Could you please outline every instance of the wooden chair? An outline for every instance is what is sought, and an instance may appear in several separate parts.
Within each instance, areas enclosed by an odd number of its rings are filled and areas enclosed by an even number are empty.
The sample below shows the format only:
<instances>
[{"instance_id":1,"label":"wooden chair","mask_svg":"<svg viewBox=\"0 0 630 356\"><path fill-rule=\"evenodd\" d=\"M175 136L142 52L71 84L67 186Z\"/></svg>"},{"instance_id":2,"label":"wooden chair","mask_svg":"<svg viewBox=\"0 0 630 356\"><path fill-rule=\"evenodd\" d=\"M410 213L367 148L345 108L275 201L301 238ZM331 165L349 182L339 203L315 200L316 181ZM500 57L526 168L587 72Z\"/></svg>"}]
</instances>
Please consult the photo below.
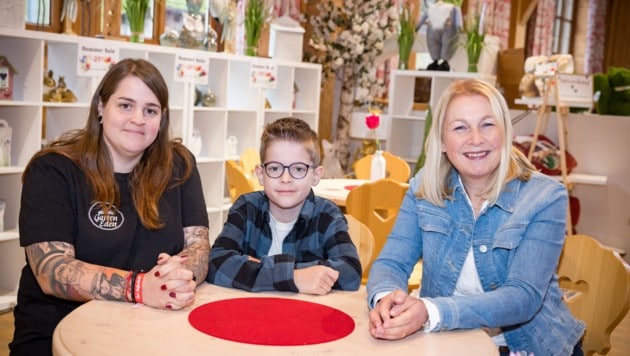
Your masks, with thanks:
<instances>
[{"instance_id":1,"label":"wooden chair","mask_svg":"<svg viewBox=\"0 0 630 356\"><path fill-rule=\"evenodd\" d=\"M252 183L253 187L257 190L262 189L255 174L255 167L262 162L260 162L260 157L259 153L256 149L252 148L246 148L240 156L240 163L242 170L245 175Z\"/></svg>"},{"instance_id":2,"label":"wooden chair","mask_svg":"<svg viewBox=\"0 0 630 356\"><path fill-rule=\"evenodd\" d=\"M585 235L569 235L566 239L559 263L558 272L560 287L565 291L564 300L575 317L585 322L586 328L582 346L585 355L600 354L607 354L611 348L610 335L626 314L630 307L630 267L611 249L603 246L593 238Z\"/></svg>"},{"instance_id":3,"label":"wooden chair","mask_svg":"<svg viewBox=\"0 0 630 356\"><path fill-rule=\"evenodd\" d=\"M393 180L404 183L408 182L411 173L409 164L401 158L383 150L383 155L386 161L386 177ZM370 179L370 170L372 158L373 155L369 155L360 159L355 162L355 175L357 179L362 179L366 180Z\"/></svg>"},{"instance_id":4,"label":"wooden chair","mask_svg":"<svg viewBox=\"0 0 630 356\"><path fill-rule=\"evenodd\" d=\"M232 204L242 194L248 193L254 191L254 187L249 179L247 179L240 166L236 161L228 160L225 162L226 174L226 180L229 192L230 197Z\"/></svg>"},{"instance_id":5,"label":"wooden chair","mask_svg":"<svg viewBox=\"0 0 630 356\"><path fill-rule=\"evenodd\" d=\"M370 229L364 224L351 215L345 214L346 219L348 223L348 232L353 242L357 249L362 268L362 271L367 271L367 266L371 264L374 258L374 238Z\"/></svg>"},{"instance_id":6,"label":"wooden chair","mask_svg":"<svg viewBox=\"0 0 630 356\"><path fill-rule=\"evenodd\" d=\"M374 237L374 259L377 257L385 243L387 237L392 229L405 194L409 187L407 183L402 183L389 179L381 179L381 180L366 183L351 190L346 201L346 212L351 215L364 224L370 229ZM416 266L409 284L409 291L419 287L419 281L416 270L422 266ZM362 283L366 283L373 260L364 268Z\"/></svg>"}]
</instances>

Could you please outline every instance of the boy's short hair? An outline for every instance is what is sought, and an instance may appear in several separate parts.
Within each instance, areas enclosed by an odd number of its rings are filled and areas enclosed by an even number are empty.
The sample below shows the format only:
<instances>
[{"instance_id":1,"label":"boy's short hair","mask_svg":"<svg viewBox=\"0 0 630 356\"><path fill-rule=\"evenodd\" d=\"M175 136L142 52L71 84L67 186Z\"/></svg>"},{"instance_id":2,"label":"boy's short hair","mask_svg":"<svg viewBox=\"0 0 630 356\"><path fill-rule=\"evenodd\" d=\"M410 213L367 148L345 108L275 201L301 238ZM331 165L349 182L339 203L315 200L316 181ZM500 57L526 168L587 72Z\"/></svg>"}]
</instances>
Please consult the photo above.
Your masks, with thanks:
<instances>
[{"instance_id":1,"label":"boy's short hair","mask_svg":"<svg viewBox=\"0 0 630 356\"><path fill-rule=\"evenodd\" d=\"M317 133L311 129L307 123L300 119L292 117L285 117L277 120L266 125L261 136L260 153L261 162L265 163L266 150L274 141L282 140L302 143L310 156L313 166L320 166L321 155L319 150Z\"/></svg>"}]
</instances>

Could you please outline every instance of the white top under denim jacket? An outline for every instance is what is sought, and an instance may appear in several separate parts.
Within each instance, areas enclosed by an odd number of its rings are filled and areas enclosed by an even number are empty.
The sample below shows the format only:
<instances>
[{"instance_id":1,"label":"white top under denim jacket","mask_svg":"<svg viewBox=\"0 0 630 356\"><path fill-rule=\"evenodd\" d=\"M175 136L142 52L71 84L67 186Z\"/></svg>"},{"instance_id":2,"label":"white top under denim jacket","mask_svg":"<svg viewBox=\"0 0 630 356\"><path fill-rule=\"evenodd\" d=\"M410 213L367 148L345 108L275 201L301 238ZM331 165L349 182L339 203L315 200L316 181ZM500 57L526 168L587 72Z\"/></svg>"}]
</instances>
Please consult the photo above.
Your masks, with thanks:
<instances>
[{"instance_id":1,"label":"white top under denim jacket","mask_svg":"<svg viewBox=\"0 0 630 356\"><path fill-rule=\"evenodd\" d=\"M565 187L549 177L535 172L527 183L517 179L510 182L495 204L487 207L476 220L456 171L451 174L450 185L454 187L453 200L445 200L446 207L438 207L424 200L417 199L414 194L423 175L422 169L410 182L410 188L404 199L396 222L380 254L372 266L368 283L368 301L372 308L375 294L401 289L406 290L409 276L417 260L423 258L423 272L420 296L433 302L440 314L440 322L435 331L460 329L501 327L507 345L512 350L532 352L537 355L569 355L584 332L584 324L574 318L562 300L555 272L564 241L568 197ZM485 293L465 296L452 296L467 254L471 246L480 280Z\"/></svg>"}]
</instances>

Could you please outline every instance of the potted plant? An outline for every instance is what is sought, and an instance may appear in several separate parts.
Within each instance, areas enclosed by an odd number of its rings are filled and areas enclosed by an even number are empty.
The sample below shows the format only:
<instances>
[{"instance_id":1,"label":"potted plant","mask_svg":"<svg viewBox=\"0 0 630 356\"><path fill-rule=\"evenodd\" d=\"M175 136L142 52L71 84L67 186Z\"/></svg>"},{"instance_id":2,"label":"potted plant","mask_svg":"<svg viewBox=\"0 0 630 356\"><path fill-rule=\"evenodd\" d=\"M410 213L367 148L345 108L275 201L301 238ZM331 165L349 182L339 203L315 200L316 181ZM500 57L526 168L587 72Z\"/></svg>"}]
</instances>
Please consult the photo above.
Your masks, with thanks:
<instances>
[{"instance_id":1,"label":"potted plant","mask_svg":"<svg viewBox=\"0 0 630 356\"><path fill-rule=\"evenodd\" d=\"M123 4L123 9L127 15L128 20L131 33L130 42L144 42L143 35L144 31L145 15L147 10L149 6L149 0L125 0Z\"/></svg>"},{"instance_id":2,"label":"potted plant","mask_svg":"<svg viewBox=\"0 0 630 356\"><path fill-rule=\"evenodd\" d=\"M245 11L245 19L244 23L245 31L245 39L246 43L245 54L251 56L257 56L257 48L260 35L265 24L269 20L270 14L270 7L268 7L265 0L248 0Z\"/></svg>"},{"instance_id":3,"label":"potted plant","mask_svg":"<svg viewBox=\"0 0 630 356\"><path fill-rule=\"evenodd\" d=\"M404 3L399 5L398 32L397 40L399 48L399 69L407 69L409 58L415 37L415 31L414 24L411 18L411 12L410 5L405 1Z\"/></svg>"},{"instance_id":4,"label":"potted plant","mask_svg":"<svg viewBox=\"0 0 630 356\"><path fill-rule=\"evenodd\" d=\"M484 45L485 36L484 19L486 8L486 2L482 2L477 11L472 13L466 26L466 41L465 45L468 61L468 72L478 72L478 64L481 52Z\"/></svg>"}]
</instances>

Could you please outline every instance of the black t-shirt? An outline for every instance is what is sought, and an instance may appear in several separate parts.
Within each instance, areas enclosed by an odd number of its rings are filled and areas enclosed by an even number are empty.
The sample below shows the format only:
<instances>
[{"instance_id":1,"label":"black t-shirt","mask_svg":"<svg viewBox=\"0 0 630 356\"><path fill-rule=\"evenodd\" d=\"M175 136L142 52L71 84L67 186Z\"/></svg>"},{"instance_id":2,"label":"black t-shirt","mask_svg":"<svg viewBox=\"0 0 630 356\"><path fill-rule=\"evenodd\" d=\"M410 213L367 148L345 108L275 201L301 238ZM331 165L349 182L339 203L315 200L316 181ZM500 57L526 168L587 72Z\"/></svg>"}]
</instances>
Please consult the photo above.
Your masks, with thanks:
<instances>
[{"instance_id":1,"label":"black t-shirt","mask_svg":"<svg viewBox=\"0 0 630 356\"><path fill-rule=\"evenodd\" d=\"M100 204L93 202L85 175L70 159L57 154L47 154L34 161L24 182L21 200L21 207L19 220L20 244L24 246L45 241L63 241L73 245L77 259L88 263L113 267L125 270L149 270L157 264L157 256L162 252L174 255L180 252L184 247L183 228L189 226L208 226L208 218L198 170L195 168L187 181L165 192L159 202L160 217L165 226L158 230L147 230L141 223L132 203L129 187L129 174L115 174L121 195L121 205L110 209L110 219L104 219ZM23 267L18 294L18 304L15 310L16 324L15 344L41 337L51 337L54 328L65 315L82 303L60 299L43 293L29 266ZM183 169L182 164L177 163L172 176L181 177Z\"/></svg>"}]
</instances>

